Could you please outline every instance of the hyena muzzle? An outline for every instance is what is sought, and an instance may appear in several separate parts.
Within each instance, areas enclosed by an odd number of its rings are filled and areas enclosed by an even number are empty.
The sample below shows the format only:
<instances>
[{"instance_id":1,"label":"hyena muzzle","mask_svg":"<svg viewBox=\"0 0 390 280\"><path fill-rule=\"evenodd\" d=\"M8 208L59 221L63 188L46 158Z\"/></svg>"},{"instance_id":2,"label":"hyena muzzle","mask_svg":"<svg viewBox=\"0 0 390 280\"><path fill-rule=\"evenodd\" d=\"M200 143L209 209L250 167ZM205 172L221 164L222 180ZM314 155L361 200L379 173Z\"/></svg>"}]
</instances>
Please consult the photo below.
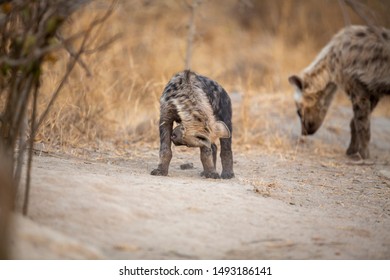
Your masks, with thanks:
<instances>
[{"instance_id":1,"label":"hyena muzzle","mask_svg":"<svg viewBox=\"0 0 390 280\"><path fill-rule=\"evenodd\" d=\"M341 30L322 50L314 61L299 75L289 76L289 81L295 88L295 100L297 107L297 112L301 120L302 134L307 135L315 133L322 124L337 88L338 87L346 92L351 100L354 114L350 123L351 135L351 140L347 151L347 155L360 157L364 159L369 158L370 124L370 116L382 96L390 94L390 30L381 27L363 26L350 26Z\"/></svg>"},{"instance_id":2,"label":"hyena muzzle","mask_svg":"<svg viewBox=\"0 0 390 280\"><path fill-rule=\"evenodd\" d=\"M189 147L200 147L200 156L204 171L201 173L207 178L218 178L229 179L234 177L233 166L232 141L232 110L230 97L224 89L216 82L206 77L196 74L188 69L173 76L166 86L160 99L160 119L159 123L160 141L160 150L159 154L160 160L157 168L152 171L151 175L167 176L169 167L172 156L171 141L176 145L185 145ZM222 171L221 176L217 173L216 168L217 147L215 142L220 138ZM173 129L174 122L179 124Z\"/></svg>"}]
</instances>

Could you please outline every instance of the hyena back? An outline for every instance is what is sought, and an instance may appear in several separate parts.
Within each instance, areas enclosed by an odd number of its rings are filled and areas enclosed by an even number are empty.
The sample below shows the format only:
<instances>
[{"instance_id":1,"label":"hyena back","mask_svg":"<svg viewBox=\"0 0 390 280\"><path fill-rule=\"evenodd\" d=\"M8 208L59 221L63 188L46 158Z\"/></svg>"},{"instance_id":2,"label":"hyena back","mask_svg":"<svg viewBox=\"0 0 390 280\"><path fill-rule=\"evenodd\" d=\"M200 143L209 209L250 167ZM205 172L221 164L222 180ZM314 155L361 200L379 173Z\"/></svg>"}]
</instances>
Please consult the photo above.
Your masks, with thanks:
<instances>
[{"instance_id":1,"label":"hyena back","mask_svg":"<svg viewBox=\"0 0 390 280\"><path fill-rule=\"evenodd\" d=\"M302 134L306 135L315 133L322 123L336 91L337 87L345 91L351 100L354 114L350 123L351 139L346 155L358 155L364 159L369 157L368 145L370 140L370 116L382 96L390 94L390 30L380 27L358 26L350 26L341 30L322 50L314 61L298 76L296 75L289 77L289 81L295 88L295 100L297 107L297 112L301 120Z\"/></svg>"},{"instance_id":2,"label":"hyena back","mask_svg":"<svg viewBox=\"0 0 390 280\"><path fill-rule=\"evenodd\" d=\"M215 143L220 138L221 150L222 178L227 179L234 177L233 166L232 141L232 111L230 98L225 90L216 82L208 78L187 70L174 75L166 86L160 99L160 119L159 123L160 139L160 161L157 168L150 173L154 175L167 176L169 167L172 156L171 141L176 145L186 145L190 147L200 147L201 161L204 169L203 174L206 178L221 178L216 171L216 161L217 147ZM180 124L173 129L173 122Z\"/></svg>"}]
</instances>

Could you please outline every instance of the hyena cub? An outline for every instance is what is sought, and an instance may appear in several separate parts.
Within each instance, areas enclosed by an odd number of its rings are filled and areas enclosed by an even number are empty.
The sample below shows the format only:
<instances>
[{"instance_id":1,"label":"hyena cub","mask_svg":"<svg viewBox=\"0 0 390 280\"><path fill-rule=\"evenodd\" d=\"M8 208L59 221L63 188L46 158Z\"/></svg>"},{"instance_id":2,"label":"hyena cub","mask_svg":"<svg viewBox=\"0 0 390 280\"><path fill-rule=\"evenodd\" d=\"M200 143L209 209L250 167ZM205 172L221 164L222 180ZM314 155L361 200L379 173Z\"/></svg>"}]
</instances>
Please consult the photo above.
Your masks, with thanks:
<instances>
[{"instance_id":1,"label":"hyena cub","mask_svg":"<svg viewBox=\"0 0 390 280\"><path fill-rule=\"evenodd\" d=\"M302 135L314 134L321 125L338 86L347 93L352 103L354 115L350 123L351 135L351 141L346 153L350 155L357 155L364 159L369 158L370 122L370 115L382 96L390 94L390 30L379 27L357 26L350 26L341 30L322 50L314 61L298 76L289 76L289 81L295 88L295 99L297 107L297 112L301 120Z\"/></svg>"},{"instance_id":2,"label":"hyena cub","mask_svg":"<svg viewBox=\"0 0 390 280\"><path fill-rule=\"evenodd\" d=\"M167 176L169 165L172 157L171 142L177 145L185 145L189 147L199 147L201 160L204 170L202 173L206 178L221 178L216 171L216 158L217 150L216 141L220 138L221 150L222 173L221 176L224 179L234 178L233 165L232 142L232 111L230 98L225 90L216 82L206 77L197 74L187 70L174 75L166 86L160 99L160 119L159 123L160 139L160 161L157 168L150 173L154 175ZM173 129L173 122L180 124Z\"/></svg>"}]
</instances>

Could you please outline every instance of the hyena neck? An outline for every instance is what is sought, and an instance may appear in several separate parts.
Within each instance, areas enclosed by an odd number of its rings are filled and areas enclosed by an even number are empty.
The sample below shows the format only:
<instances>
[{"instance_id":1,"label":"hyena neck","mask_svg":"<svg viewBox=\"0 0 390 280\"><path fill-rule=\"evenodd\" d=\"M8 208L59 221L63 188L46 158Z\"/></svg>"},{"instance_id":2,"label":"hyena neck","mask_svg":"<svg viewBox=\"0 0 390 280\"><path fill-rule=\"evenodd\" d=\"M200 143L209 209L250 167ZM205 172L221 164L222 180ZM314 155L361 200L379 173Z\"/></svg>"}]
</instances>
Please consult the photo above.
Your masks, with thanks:
<instances>
[{"instance_id":1,"label":"hyena neck","mask_svg":"<svg viewBox=\"0 0 390 280\"><path fill-rule=\"evenodd\" d=\"M334 67L332 70L332 66L334 63L335 57L332 53L332 45L327 45L318 55L314 61L303 71L303 77L305 92L314 94L323 90L331 83L337 84L337 78L335 74Z\"/></svg>"}]
</instances>

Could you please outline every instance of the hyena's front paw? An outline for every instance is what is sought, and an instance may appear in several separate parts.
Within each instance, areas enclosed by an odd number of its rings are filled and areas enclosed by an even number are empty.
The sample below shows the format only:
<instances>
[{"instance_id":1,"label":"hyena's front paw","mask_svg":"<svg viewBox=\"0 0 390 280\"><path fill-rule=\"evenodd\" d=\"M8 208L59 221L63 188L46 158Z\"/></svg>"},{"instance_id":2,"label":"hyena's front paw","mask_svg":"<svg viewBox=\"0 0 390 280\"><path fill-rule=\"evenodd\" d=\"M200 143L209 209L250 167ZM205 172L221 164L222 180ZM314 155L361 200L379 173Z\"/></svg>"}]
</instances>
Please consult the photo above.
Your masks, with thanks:
<instances>
[{"instance_id":1,"label":"hyena's front paw","mask_svg":"<svg viewBox=\"0 0 390 280\"><path fill-rule=\"evenodd\" d=\"M223 171L221 174L221 178L224 179L230 179L235 177L234 172L229 172Z\"/></svg>"},{"instance_id":2,"label":"hyena's front paw","mask_svg":"<svg viewBox=\"0 0 390 280\"><path fill-rule=\"evenodd\" d=\"M157 169L152 170L151 175L158 176L166 176L168 175L168 171L162 170L157 168Z\"/></svg>"},{"instance_id":3,"label":"hyena's front paw","mask_svg":"<svg viewBox=\"0 0 390 280\"><path fill-rule=\"evenodd\" d=\"M369 150L367 149L361 149L356 151L354 150L347 150L347 154L349 157L350 158L355 161L364 160L369 158Z\"/></svg>"},{"instance_id":4,"label":"hyena's front paw","mask_svg":"<svg viewBox=\"0 0 390 280\"><path fill-rule=\"evenodd\" d=\"M346 153L349 157L350 156L357 154L355 153L358 153L358 147L354 146L355 145L350 145L347 150Z\"/></svg>"},{"instance_id":5,"label":"hyena's front paw","mask_svg":"<svg viewBox=\"0 0 390 280\"><path fill-rule=\"evenodd\" d=\"M200 175L203 177L203 176L207 178L218 179L220 179L220 177L218 173L216 172L210 172L202 171Z\"/></svg>"}]
</instances>

